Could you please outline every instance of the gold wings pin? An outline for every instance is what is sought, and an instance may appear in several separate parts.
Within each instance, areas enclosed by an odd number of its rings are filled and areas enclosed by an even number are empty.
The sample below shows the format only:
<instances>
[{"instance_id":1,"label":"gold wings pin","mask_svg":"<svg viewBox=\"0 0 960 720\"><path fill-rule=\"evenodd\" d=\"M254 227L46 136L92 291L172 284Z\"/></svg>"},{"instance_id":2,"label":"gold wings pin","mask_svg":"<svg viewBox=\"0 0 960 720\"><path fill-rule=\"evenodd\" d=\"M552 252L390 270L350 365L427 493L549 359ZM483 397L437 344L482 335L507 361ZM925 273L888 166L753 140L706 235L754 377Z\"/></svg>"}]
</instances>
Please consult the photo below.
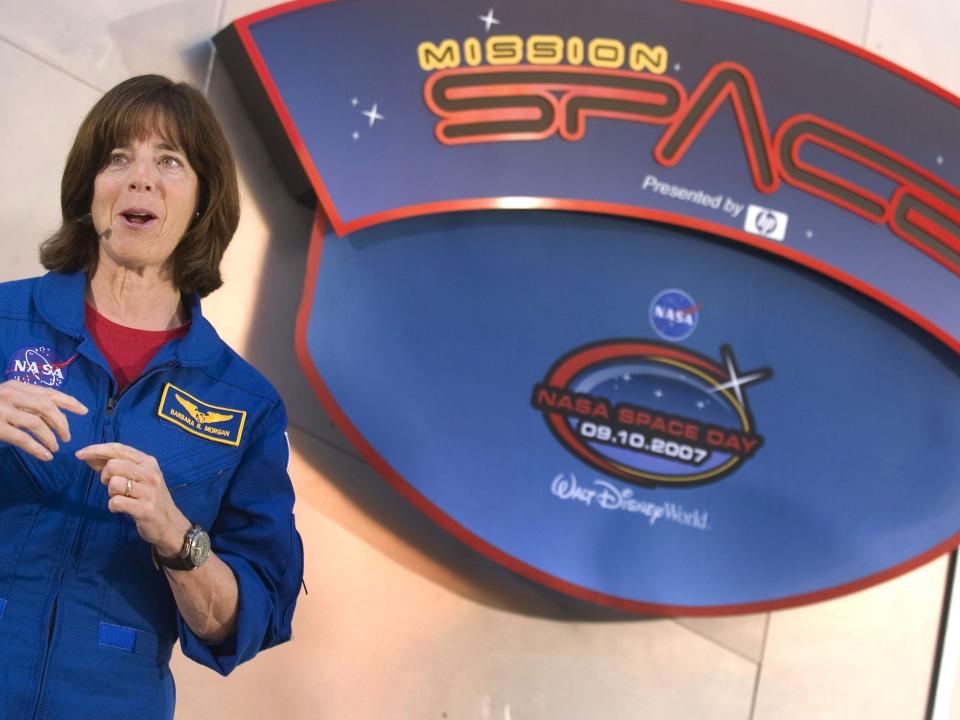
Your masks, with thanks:
<instances>
[{"instance_id":1,"label":"gold wings pin","mask_svg":"<svg viewBox=\"0 0 960 720\"><path fill-rule=\"evenodd\" d=\"M182 397L179 393L175 393L176 399L197 422L203 424L210 424L227 421L233 418L234 414L225 414L214 412L204 412L199 409L197 405Z\"/></svg>"}]
</instances>

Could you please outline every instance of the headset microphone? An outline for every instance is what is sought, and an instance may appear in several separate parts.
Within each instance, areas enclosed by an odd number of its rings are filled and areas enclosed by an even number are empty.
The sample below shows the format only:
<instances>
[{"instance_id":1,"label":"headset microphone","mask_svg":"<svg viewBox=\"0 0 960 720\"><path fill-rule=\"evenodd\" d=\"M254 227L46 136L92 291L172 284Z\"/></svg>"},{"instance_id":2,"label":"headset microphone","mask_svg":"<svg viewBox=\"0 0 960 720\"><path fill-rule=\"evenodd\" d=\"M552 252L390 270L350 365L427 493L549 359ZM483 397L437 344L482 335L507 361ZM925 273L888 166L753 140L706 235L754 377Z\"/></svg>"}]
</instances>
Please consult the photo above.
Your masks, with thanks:
<instances>
[{"instance_id":1,"label":"headset microphone","mask_svg":"<svg viewBox=\"0 0 960 720\"><path fill-rule=\"evenodd\" d=\"M93 224L92 215L87 213L77 218L76 222L81 225L93 227L96 232L96 228ZM112 233L111 228L107 228L101 232L97 232L97 238L109 239Z\"/></svg>"}]
</instances>

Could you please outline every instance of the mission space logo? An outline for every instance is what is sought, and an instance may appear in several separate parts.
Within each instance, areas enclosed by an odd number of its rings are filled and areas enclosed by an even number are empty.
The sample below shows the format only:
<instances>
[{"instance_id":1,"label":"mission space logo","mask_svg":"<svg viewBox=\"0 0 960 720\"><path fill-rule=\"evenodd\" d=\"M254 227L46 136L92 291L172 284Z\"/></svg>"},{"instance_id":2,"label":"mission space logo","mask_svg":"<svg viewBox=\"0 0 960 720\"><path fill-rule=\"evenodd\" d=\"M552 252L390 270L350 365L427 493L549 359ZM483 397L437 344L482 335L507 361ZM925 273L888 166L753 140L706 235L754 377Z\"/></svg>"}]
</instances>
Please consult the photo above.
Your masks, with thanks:
<instances>
[{"instance_id":1,"label":"mission space logo","mask_svg":"<svg viewBox=\"0 0 960 720\"><path fill-rule=\"evenodd\" d=\"M725 60L710 66L698 81L681 83L671 72L671 51L666 45L638 40L627 43L610 35L590 38L583 33L519 35L508 30L506 16L497 19L490 10L485 35L422 41L417 47L417 63L426 74L422 91L423 102L436 119L433 135L444 146L501 142L542 142L558 137L569 143L581 142L590 133L603 133L611 120L665 128L651 149L655 163L664 168L677 167L726 103L733 109L754 188L767 196L776 193L783 182L874 223L885 223L895 235L956 273L960 273L960 191L922 167L852 129L806 112L794 113L775 127L768 123L763 94L750 68ZM786 240L788 214L751 203L742 223L745 231L780 243ZM871 191L871 172L893 181L897 187L886 197ZM822 162L832 154L844 158L847 176L841 178ZM824 151L813 162L803 154L810 145ZM376 104L369 115L371 126L377 115Z\"/></svg>"},{"instance_id":2,"label":"mission space logo","mask_svg":"<svg viewBox=\"0 0 960 720\"><path fill-rule=\"evenodd\" d=\"M620 339L599 342L578 348L555 363L542 382L534 386L531 402L560 443L575 456L607 475L643 485L658 484L696 484L717 480L749 461L764 444L746 400L746 388L773 376L769 367L741 373L731 347L721 346L719 362L685 349L647 340Z\"/></svg>"}]
</instances>

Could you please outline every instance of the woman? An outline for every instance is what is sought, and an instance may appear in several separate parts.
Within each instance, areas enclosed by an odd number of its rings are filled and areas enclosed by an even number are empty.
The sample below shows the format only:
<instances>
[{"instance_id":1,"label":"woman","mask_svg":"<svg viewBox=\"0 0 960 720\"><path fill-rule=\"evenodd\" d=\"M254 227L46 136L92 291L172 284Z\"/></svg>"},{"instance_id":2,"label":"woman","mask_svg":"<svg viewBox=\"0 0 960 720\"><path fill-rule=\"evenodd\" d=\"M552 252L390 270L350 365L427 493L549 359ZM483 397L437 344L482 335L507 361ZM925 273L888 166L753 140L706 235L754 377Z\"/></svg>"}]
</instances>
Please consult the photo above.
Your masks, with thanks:
<instances>
[{"instance_id":1,"label":"woman","mask_svg":"<svg viewBox=\"0 0 960 720\"><path fill-rule=\"evenodd\" d=\"M225 138L206 100L197 90L156 75L128 79L105 94L83 121L66 162L61 191L63 226L41 246L41 261L50 272L43 277L0 285L0 351L7 366L0 390L0 718L172 718L175 692L167 661L178 637L185 655L224 674L265 648L289 639L291 618L302 576L302 547L294 525L284 406L270 384L221 341L200 311L199 299L220 286L219 262L238 224L237 176Z\"/></svg>"}]
</instances>

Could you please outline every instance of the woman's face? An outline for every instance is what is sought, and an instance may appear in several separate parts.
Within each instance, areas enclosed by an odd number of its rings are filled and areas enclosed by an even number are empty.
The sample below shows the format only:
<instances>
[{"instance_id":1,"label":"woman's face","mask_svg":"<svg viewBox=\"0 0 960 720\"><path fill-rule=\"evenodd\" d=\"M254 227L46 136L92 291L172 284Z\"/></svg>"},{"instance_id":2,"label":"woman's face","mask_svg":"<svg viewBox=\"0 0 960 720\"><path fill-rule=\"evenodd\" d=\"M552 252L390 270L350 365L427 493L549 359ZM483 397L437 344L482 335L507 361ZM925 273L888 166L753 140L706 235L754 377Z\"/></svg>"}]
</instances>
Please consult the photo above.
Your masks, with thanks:
<instances>
[{"instance_id":1,"label":"woman's face","mask_svg":"<svg viewBox=\"0 0 960 720\"><path fill-rule=\"evenodd\" d=\"M198 183L196 174L181 149L173 146L155 132L143 140L134 140L111 151L106 165L95 177L91 216L100 240L101 259L105 256L119 267L130 269L164 269L195 215L198 199Z\"/></svg>"}]
</instances>

